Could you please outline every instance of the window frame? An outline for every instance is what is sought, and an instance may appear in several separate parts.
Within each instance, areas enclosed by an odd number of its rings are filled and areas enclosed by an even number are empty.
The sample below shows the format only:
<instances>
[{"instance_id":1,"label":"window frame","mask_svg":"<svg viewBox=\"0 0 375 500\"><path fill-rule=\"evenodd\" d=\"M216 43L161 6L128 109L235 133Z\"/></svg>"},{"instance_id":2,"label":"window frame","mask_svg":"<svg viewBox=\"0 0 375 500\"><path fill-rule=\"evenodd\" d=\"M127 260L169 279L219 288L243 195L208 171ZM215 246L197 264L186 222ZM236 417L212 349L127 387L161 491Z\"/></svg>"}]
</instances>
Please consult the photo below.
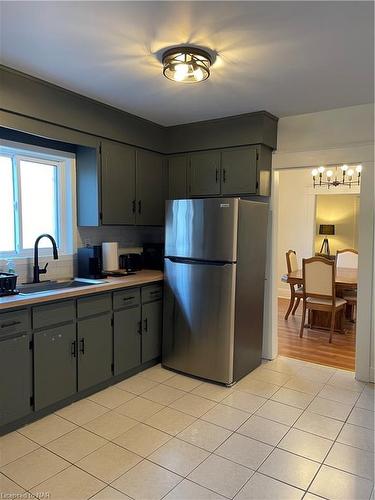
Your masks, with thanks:
<instances>
[{"instance_id":1,"label":"window frame","mask_svg":"<svg viewBox=\"0 0 375 500\"><path fill-rule=\"evenodd\" d=\"M56 242L58 247L59 255L72 255L75 249L76 235L76 228L73 222L75 198L74 193L74 183L73 170L75 155L67 152L47 149L37 146L15 143L1 140L0 147L0 155L10 157L12 162L13 184L13 191L15 251L0 251L0 260L7 259L25 259L33 256L33 248L22 249L22 210L20 164L22 160L52 165L56 168L55 172L56 226L57 237ZM40 256L50 256L51 248L43 246L43 239L38 250Z\"/></svg>"}]
</instances>

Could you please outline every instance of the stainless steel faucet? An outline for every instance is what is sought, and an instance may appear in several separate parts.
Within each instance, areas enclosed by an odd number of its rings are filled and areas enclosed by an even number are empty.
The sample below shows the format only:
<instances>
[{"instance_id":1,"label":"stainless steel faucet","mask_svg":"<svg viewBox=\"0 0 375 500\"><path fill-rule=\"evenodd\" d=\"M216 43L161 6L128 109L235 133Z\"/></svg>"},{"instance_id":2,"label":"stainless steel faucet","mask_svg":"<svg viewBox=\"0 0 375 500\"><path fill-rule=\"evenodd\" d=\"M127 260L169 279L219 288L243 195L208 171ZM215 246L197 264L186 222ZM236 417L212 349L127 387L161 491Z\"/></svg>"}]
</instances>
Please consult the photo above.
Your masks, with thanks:
<instances>
[{"instance_id":1,"label":"stainless steel faucet","mask_svg":"<svg viewBox=\"0 0 375 500\"><path fill-rule=\"evenodd\" d=\"M40 283L40 274L47 274L47 268L48 264L47 262L43 269L40 269L38 263L38 246L39 242L42 238L47 237L51 241L53 248L53 256L54 260L58 260L58 254L57 245L55 239L49 234L42 234L36 238L34 245L34 255L33 278L33 283Z\"/></svg>"}]
</instances>

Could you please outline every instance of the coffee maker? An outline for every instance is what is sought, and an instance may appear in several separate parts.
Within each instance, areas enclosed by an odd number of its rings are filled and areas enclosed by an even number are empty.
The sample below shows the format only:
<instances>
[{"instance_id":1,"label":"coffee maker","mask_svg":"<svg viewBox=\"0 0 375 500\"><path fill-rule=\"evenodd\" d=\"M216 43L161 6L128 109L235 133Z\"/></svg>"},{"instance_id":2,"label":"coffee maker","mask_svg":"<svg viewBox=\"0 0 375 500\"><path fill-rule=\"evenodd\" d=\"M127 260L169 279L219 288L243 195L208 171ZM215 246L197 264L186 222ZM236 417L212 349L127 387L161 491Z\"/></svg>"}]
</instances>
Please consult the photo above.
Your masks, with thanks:
<instances>
[{"instance_id":1,"label":"coffee maker","mask_svg":"<svg viewBox=\"0 0 375 500\"><path fill-rule=\"evenodd\" d=\"M99 279L105 277L102 271L102 249L101 245L97 245L93 246L90 246L78 248L77 251L78 277L83 278L95 279Z\"/></svg>"}]
</instances>

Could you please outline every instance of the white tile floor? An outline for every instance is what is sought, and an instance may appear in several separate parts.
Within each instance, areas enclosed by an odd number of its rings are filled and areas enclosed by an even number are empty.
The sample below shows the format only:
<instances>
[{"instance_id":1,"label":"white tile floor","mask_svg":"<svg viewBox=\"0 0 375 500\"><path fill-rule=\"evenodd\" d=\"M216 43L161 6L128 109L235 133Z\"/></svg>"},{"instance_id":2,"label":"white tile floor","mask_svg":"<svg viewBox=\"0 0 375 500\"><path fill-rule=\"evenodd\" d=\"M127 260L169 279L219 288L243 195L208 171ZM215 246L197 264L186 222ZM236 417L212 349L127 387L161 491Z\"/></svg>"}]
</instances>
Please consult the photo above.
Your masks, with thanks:
<instances>
[{"instance_id":1,"label":"white tile floor","mask_svg":"<svg viewBox=\"0 0 375 500\"><path fill-rule=\"evenodd\" d=\"M146 500L189 500L234 498L238 500L283 499L287 500L302 499L368 500L373 494L374 468L374 385L355 381L352 373L280 357L273 361L265 363L232 388L226 388L179 375L157 366L14 432L0 438L0 498L31 498L47 493L52 500L81 500L91 498L97 500L125 499Z\"/></svg>"}]
</instances>

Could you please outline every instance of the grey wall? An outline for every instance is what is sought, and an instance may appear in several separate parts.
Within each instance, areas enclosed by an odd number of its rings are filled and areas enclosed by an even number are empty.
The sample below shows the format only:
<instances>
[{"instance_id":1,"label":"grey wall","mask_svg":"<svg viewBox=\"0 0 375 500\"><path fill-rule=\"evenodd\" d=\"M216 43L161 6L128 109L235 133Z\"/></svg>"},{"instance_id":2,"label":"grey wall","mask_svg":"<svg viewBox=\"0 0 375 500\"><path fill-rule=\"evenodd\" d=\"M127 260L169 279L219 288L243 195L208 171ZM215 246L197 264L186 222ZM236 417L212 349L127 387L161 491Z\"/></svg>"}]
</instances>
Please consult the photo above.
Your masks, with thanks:
<instances>
[{"instance_id":1,"label":"grey wall","mask_svg":"<svg viewBox=\"0 0 375 500\"><path fill-rule=\"evenodd\" d=\"M219 119L168 127L164 127L59 87L0 65L1 106L0 111L1 124L5 127L73 144L95 146L103 138L115 140L131 145L163 153L170 153L253 144L264 144L275 150L277 135L277 118L264 111Z\"/></svg>"},{"instance_id":2,"label":"grey wall","mask_svg":"<svg viewBox=\"0 0 375 500\"><path fill-rule=\"evenodd\" d=\"M44 122L44 124L54 124L78 132L115 140L160 152L164 150L166 131L164 127L64 89L5 67L1 65L0 74L0 81L1 89L0 100L2 110L23 117ZM64 135L57 137L52 135L52 139L60 139L70 143L71 133L50 129L53 134L59 133ZM2 118L2 125L12 127L12 118L5 114ZM35 124L35 133L39 134L42 130ZM33 134L33 130L20 129ZM30 128L32 123L28 123Z\"/></svg>"},{"instance_id":3,"label":"grey wall","mask_svg":"<svg viewBox=\"0 0 375 500\"><path fill-rule=\"evenodd\" d=\"M219 119L186 124L168 127L166 153L172 153L187 152L197 150L219 148L255 144L265 144L275 150L277 142L277 118L269 113L263 111L261 112L246 114Z\"/></svg>"}]
</instances>

